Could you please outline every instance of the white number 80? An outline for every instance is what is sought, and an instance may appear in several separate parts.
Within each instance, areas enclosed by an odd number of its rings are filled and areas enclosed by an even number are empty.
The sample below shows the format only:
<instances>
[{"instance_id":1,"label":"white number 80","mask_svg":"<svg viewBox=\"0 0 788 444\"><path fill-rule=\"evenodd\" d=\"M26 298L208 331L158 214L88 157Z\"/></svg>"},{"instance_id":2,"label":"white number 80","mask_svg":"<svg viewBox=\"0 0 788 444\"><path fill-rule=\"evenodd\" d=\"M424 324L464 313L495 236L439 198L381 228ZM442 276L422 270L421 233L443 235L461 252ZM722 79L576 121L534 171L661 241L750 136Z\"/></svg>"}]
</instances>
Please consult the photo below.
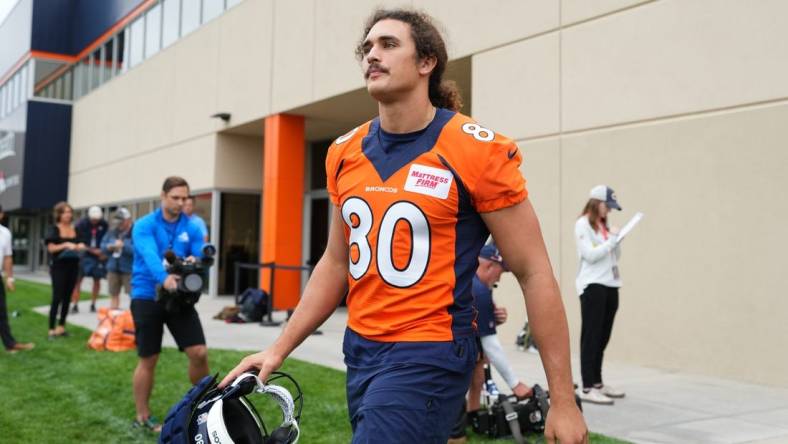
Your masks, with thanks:
<instances>
[{"instance_id":1,"label":"white number 80","mask_svg":"<svg viewBox=\"0 0 788 444\"><path fill-rule=\"evenodd\" d=\"M381 221L378 235L376 260L379 275L389 285L401 288L409 287L420 281L426 270L430 255L430 227L425 215L415 204L407 201L400 201L391 205L386 211ZM357 245L358 253L357 261L353 261L352 254L349 258L349 271L354 280L359 280L368 270L371 262L372 252L368 239L373 223L373 217L370 207L363 199L352 197L344 202L341 209L343 220L350 229L349 246ZM409 224L411 236L411 252L408 264L400 270L394 263L392 248L395 229L401 219ZM351 219L354 214L357 220Z\"/></svg>"}]
</instances>

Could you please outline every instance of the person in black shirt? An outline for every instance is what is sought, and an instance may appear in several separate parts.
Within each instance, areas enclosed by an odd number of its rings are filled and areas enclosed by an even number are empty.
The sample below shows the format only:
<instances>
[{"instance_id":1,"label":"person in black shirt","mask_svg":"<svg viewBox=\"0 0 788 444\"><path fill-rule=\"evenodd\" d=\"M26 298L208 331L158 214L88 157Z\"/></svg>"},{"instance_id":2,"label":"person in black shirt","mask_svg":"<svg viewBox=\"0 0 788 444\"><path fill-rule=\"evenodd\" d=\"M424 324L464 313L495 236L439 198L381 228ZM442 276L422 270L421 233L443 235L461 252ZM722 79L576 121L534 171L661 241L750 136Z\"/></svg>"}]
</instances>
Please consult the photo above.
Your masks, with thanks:
<instances>
[{"instance_id":1,"label":"person in black shirt","mask_svg":"<svg viewBox=\"0 0 788 444\"><path fill-rule=\"evenodd\" d=\"M52 300L49 317L49 340L57 337L66 336L65 325L66 317L68 312L69 298L76 284L79 268L79 254L86 249L85 244L78 241L76 232L73 222L73 209L67 202L60 202L54 206L54 215L55 225L49 227L45 239L49 256L49 265L52 282ZM55 323L59 309L60 319L56 327Z\"/></svg>"}]
</instances>

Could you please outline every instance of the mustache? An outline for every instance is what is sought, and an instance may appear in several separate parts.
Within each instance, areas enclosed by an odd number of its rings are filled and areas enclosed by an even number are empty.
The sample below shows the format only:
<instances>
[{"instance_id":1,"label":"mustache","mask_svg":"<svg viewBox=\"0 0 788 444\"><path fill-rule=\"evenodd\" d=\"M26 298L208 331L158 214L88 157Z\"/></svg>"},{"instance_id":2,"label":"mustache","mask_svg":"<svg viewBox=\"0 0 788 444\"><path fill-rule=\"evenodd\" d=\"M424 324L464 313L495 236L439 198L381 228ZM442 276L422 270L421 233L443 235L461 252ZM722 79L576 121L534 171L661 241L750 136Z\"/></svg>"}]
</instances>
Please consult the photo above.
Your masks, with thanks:
<instances>
[{"instance_id":1,"label":"mustache","mask_svg":"<svg viewBox=\"0 0 788 444\"><path fill-rule=\"evenodd\" d=\"M389 71L381 65L377 63L374 63L369 66L364 75L365 79L368 79L371 74L372 70L377 71L384 73L388 73Z\"/></svg>"}]
</instances>

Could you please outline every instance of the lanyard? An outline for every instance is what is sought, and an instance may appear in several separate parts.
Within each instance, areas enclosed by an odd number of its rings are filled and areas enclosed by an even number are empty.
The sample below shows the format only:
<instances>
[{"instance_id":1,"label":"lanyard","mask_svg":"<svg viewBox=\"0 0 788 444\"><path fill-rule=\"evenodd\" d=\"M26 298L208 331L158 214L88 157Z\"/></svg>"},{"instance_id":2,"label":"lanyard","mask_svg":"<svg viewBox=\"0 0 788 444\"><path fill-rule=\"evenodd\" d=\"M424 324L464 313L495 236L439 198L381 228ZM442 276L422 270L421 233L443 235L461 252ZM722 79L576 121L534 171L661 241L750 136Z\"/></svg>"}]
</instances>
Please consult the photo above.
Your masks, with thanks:
<instances>
[{"instance_id":1,"label":"lanyard","mask_svg":"<svg viewBox=\"0 0 788 444\"><path fill-rule=\"evenodd\" d=\"M608 238L608 231L605 225L600 223L599 225L600 229L602 235L604 240L607 240Z\"/></svg>"},{"instance_id":2,"label":"lanyard","mask_svg":"<svg viewBox=\"0 0 788 444\"><path fill-rule=\"evenodd\" d=\"M162 227L165 232L167 236L168 245L167 250L173 250L174 245L174 241L180 225L181 219L180 217L177 221L173 223L169 223L162 215L162 223L163 221Z\"/></svg>"}]
</instances>

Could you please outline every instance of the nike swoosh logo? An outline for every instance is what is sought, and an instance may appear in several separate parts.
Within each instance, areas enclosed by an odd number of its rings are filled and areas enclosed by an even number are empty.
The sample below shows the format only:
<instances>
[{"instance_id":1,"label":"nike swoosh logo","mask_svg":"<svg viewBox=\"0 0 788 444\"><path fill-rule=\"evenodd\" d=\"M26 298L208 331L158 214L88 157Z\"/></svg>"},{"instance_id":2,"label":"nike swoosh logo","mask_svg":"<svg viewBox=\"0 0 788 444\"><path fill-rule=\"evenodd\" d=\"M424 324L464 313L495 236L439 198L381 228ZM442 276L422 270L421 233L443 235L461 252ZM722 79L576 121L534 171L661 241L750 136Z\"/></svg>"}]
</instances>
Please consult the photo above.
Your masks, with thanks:
<instances>
[{"instance_id":1,"label":"nike swoosh logo","mask_svg":"<svg viewBox=\"0 0 788 444\"><path fill-rule=\"evenodd\" d=\"M509 159L512 159L515 155L517 152L517 148L516 148L511 151L507 153Z\"/></svg>"}]
</instances>

